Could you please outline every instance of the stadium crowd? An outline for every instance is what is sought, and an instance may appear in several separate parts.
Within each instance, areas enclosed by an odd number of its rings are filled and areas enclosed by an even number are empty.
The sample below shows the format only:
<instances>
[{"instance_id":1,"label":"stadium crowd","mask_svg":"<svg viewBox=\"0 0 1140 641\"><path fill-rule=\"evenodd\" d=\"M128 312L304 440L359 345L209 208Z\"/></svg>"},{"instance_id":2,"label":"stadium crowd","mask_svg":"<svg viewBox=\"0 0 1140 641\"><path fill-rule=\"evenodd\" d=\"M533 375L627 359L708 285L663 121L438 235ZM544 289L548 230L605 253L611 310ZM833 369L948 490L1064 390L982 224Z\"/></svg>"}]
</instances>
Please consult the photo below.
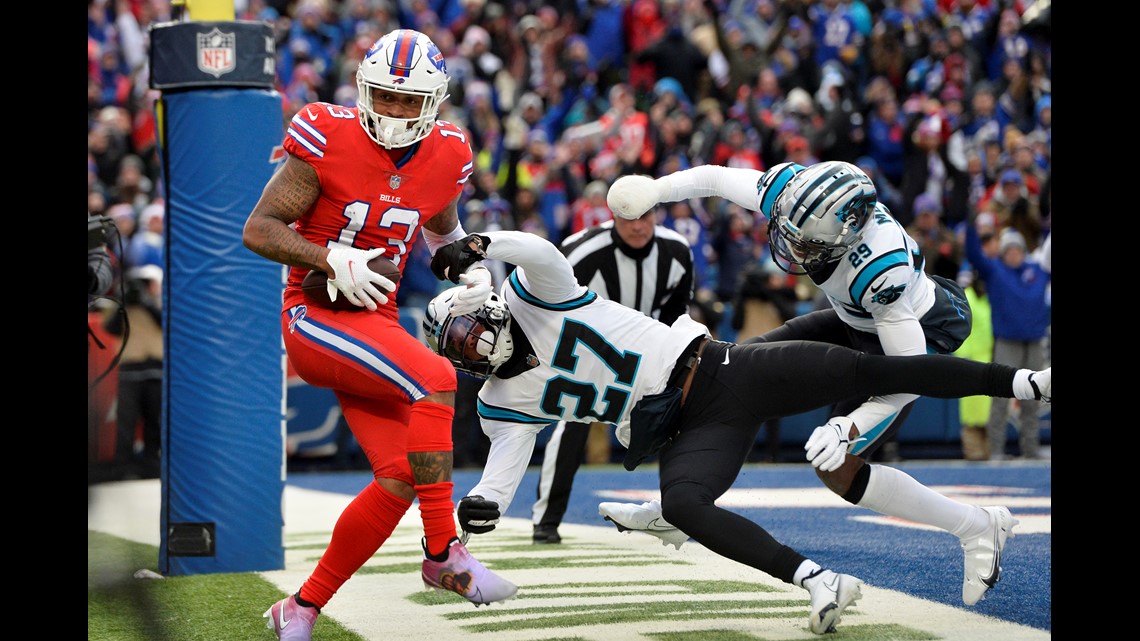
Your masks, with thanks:
<instances>
[{"instance_id":1,"label":"stadium crowd","mask_svg":"<svg viewBox=\"0 0 1140 641\"><path fill-rule=\"evenodd\" d=\"M603 195L617 177L631 173L654 176L709 163L763 170L783 161L843 160L857 164L875 180L880 199L924 246L927 269L966 282L977 278L964 252L968 224L987 238L1015 228L1031 256L1051 233L1051 25L1049 0L411 0L236 0L236 18L272 24L277 50L277 84L284 122L311 100L355 106L355 69L372 42L396 27L414 28L430 36L445 56L452 86L440 117L467 130L478 168L459 205L466 230L517 229L545 236L556 244L570 234L612 218ZM89 214L110 216L120 233L108 246L120 276L147 265L162 265L163 188L154 116L157 91L148 88L148 26L182 18L169 0L88 0L88 132ZM688 238L694 254L694 313L727 341L737 337L742 284L770 272L765 218L722 199L707 198L661 206L658 221ZM401 306L408 308L442 290L420 249L420 262L410 261L400 287ZM783 285L795 291L798 313L826 304L815 287L785 274Z\"/></svg>"}]
</instances>

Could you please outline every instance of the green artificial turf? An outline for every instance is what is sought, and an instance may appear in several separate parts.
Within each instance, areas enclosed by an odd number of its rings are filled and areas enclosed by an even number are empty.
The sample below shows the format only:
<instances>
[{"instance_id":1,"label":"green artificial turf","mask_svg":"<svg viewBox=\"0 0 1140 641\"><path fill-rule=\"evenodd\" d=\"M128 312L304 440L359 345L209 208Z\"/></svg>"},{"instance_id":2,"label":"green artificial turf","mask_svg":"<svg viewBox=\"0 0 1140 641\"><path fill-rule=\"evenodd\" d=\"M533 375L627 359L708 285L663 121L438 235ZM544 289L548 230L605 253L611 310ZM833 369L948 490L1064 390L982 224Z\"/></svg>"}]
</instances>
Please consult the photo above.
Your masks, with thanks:
<instances>
[{"instance_id":1,"label":"green artificial turf","mask_svg":"<svg viewBox=\"0 0 1140 641\"><path fill-rule=\"evenodd\" d=\"M171 577L156 579L134 578L135 572L146 569L157 574L158 549L153 546L131 542L112 536L88 530L88 641L274 641L274 635L266 626L261 614L272 604L285 596L278 588L254 573L226 573ZM314 636L324 641L364 641L363 637L349 631L330 619L323 617L317 620Z\"/></svg>"}]
</instances>

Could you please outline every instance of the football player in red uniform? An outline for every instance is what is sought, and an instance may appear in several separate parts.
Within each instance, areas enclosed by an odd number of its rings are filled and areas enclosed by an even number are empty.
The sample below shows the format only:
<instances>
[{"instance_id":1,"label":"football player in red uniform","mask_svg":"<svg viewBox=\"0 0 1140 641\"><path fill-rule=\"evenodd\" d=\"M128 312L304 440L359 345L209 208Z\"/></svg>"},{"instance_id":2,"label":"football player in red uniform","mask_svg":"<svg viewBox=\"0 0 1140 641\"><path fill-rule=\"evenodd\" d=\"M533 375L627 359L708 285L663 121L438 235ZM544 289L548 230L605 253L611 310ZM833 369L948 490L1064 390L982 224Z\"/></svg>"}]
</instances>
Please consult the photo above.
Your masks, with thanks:
<instances>
[{"instance_id":1,"label":"football player in red uniform","mask_svg":"<svg viewBox=\"0 0 1140 641\"><path fill-rule=\"evenodd\" d=\"M265 614L279 639L309 641L317 615L344 582L379 549L417 497L424 527L423 579L426 586L455 591L477 605L513 598L516 586L492 573L469 554L456 535L452 494L452 425L457 377L449 360L435 354L400 326L392 281L368 269L368 261L383 253L402 269L418 232L432 251L466 235L459 222L456 202L472 171L472 151L463 130L437 118L441 102L447 98L448 78L444 56L426 34L398 29L379 39L368 51L357 72L358 100L356 108L318 102L306 105L291 120L283 142L289 157L271 178L245 224L243 244L261 256L291 266L283 297L282 328L287 355L299 375L310 385L334 389L348 425L370 461L375 480L354 499L337 520L329 547L298 592L273 605ZM309 304L299 285L313 268L327 272L330 297L344 296L358 307L346 312ZM475 311L491 293L491 276L485 268L475 264L461 275L468 299L457 301L454 314Z\"/></svg>"}]
</instances>

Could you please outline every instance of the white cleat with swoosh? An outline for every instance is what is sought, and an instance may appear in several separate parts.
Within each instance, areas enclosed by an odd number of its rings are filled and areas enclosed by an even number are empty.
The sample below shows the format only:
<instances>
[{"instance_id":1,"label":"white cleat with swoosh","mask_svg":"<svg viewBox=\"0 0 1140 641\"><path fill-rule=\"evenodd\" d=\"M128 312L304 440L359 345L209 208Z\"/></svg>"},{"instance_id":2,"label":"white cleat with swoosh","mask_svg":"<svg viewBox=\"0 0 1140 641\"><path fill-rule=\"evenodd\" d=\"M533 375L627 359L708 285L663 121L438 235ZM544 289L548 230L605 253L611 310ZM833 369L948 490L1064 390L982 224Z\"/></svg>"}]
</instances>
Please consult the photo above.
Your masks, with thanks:
<instances>
[{"instance_id":1,"label":"white cleat with swoosh","mask_svg":"<svg viewBox=\"0 0 1140 641\"><path fill-rule=\"evenodd\" d=\"M999 581L1001 574L1001 555L1007 539L1013 536L1013 528L1019 521L1013 517L1008 509L1002 506L982 507L987 512L990 522L989 527L979 536L961 540L964 553L964 575L962 593L963 602L967 605L975 605Z\"/></svg>"},{"instance_id":2,"label":"white cleat with swoosh","mask_svg":"<svg viewBox=\"0 0 1140 641\"><path fill-rule=\"evenodd\" d=\"M608 521L613 522L620 532L632 531L643 532L661 539L664 545L674 545L676 550L689 539L688 535L665 520L662 515L660 500L653 500L639 505L631 503L611 502L605 502L599 503L599 513Z\"/></svg>"},{"instance_id":3,"label":"white cleat with swoosh","mask_svg":"<svg viewBox=\"0 0 1140 641\"><path fill-rule=\"evenodd\" d=\"M293 595L289 595L269 608L262 616L267 619L266 627L274 631L279 641L311 641L312 631L316 620L319 615L319 609L312 607L305 607L298 604Z\"/></svg>"}]
</instances>

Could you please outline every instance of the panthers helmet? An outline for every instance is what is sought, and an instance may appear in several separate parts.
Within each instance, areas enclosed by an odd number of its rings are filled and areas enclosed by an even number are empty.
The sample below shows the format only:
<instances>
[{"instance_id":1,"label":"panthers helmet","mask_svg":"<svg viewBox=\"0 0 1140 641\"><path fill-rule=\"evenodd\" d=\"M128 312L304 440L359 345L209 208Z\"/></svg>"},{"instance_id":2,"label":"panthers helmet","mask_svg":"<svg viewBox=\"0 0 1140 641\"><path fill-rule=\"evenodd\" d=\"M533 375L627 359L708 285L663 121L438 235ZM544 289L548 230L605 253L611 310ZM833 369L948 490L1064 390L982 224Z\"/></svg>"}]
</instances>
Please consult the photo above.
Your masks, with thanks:
<instances>
[{"instance_id":1,"label":"panthers helmet","mask_svg":"<svg viewBox=\"0 0 1140 641\"><path fill-rule=\"evenodd\" d=\"M513 354L513 342L510 331L511 314L497 293L492 293L478 310L461 316L452 317L449 313L453 298L466 287L462 285L450 288L439 294L428 303L422 326L428 346L436 353L447 358L456 369L481 379L488 377Z\"/></svg>"},{"instance_id":2,"label":"panthers helmet","mask_svg":"<svg viewBox=\"0 0 1140 641\"><path fill-rule=\"evenodd\" d=\"M409 29L400 29L381 37L369 48L357 71L358 102L359 118L363 128L374 141L387 149L407 147L427 137L434 127L442 101L446 99L449 80L444 56L434 42L425 34ZM416 118L392 118L374 112L373 93L376 88L407 95L424 96L421 113Z\"/></svg>"},{"instance_id":3,"label":"panthers helmet","mask_svg":"<svg viewBox=\"0 0 1140 641\"><path fill-rule=\"evenodd\" d=\"M772 204L768 227L769 245L777 264L786 271L797 274L812 272L838 260L862 237L877 200L877 192L871 179L855 165L839 161L827 161L804 168L789 179Z\"/></svg>"}]
</instances>

